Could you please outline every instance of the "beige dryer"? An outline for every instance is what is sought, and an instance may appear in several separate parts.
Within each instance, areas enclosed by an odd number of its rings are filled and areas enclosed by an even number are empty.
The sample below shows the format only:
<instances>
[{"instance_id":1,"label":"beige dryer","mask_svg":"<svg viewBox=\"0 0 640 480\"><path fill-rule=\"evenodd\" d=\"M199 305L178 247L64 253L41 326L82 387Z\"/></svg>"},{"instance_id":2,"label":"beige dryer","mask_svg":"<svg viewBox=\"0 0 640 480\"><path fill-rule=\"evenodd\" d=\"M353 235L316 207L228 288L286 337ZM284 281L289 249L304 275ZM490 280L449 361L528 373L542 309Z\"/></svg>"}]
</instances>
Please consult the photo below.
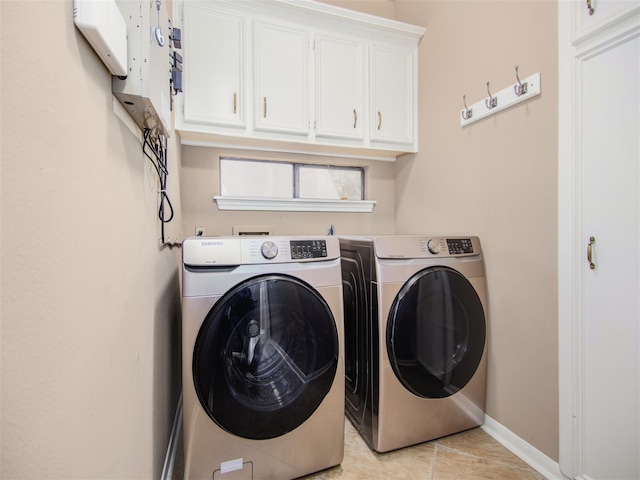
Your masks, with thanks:
<instances>
[{"instance_id":1,"label":"beige dryer","mask_svg":"<svg viewBox=\"0 0 640 480\"><path fill-rule=\"evenodd\" d=\"M367 236L340 238L344 290L346 405L347 416L372 449L384 452L459 432L482 424L484 419L487 353L487 310L484 262L478 237L443 237L412 235Z\"/></svg>"}]
</instances>

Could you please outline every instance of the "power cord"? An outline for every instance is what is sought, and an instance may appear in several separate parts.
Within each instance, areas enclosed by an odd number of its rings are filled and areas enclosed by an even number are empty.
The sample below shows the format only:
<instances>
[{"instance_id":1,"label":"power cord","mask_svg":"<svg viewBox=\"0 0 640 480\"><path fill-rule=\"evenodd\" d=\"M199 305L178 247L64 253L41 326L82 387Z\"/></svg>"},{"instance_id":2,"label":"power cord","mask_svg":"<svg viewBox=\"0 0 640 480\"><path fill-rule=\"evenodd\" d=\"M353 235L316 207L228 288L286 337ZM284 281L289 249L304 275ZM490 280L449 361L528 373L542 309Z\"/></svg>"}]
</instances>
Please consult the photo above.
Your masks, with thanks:
<instances>
[{"instance_id":1,"label":"power cord","mask_svg":"<svg viewBox=\"0 0 640 480\"><path fill-rule=\"evenodd\" d=\"M166 190L167 186L168 167L167 156L167 138L163 135L153 135L150 128L144 128L143 152L154 167L158 176L160 188L159 192L160 196L158 215L161 225L161 245L170 247L181 246L181 242L170 242L165 239L165 234L164 225L172 220L174 216L174 210Z\"/></svg>"}]
</instances>

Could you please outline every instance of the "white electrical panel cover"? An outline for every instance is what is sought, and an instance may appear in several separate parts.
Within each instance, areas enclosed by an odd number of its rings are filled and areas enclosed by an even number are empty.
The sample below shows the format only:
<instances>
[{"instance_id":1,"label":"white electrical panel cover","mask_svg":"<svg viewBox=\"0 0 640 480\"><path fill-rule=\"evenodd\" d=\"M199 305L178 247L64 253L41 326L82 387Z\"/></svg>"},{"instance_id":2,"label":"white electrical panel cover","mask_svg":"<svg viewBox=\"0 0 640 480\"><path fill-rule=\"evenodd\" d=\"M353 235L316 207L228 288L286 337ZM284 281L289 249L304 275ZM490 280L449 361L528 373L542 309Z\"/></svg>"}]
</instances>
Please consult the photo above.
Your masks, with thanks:
<instances>
[{"instance_id":1,"label":"white electrical panel cover","mask_svg":"<svg viewBox=\"0 0 640 480\"><path fill-rule=\"evenodd\" d=\"M126 23L128 34L128 69L126 78L113 77L112 88L114 94L141 129L147 128L158 129L167 136L171 134L171 102L170 83L171 75L170 52L170 33L167 0L116 0Z\"/></svg>"},{"instance_id":2,"label":"white electrical panel cover","mask_svg":"<svg viewBox=\"0 0 640 480\"><path fill-rule=\"evenodd\" d=\"M74 23L81 32L109 70L114 75L127 75L127 26L119 8L114 0L74 0L73 11Z\"/></svg>"}]
</instances>

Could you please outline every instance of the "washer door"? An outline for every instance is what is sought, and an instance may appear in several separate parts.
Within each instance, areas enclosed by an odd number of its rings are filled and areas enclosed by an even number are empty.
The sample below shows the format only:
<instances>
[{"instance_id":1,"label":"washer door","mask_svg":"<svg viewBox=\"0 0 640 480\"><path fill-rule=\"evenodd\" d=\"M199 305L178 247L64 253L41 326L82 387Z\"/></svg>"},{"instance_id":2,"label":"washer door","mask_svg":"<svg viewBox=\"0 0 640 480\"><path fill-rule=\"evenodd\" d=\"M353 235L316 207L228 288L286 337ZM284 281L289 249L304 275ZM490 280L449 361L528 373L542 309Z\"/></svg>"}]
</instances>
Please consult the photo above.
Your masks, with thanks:
<instances>
[{"instance_id":1,"label":"washer door","mask_svg":"<svg viewBox=\"0 0 640 480\"><path fill-rule=\"evenodd\" d=\"M286 275L264 275L249 279L230 290L215 304L205 319L197 337L193 357L193 376L195 388L202 406L213 421L228 432L248 439L269 439L288 433L306 421L318 407L331 388L337 370L338 352L338 335L334 318L328 305L316 290L300 280Z\"/></svg>"},{"instance_id":2,"label":"washer door","mask_svg":"<svg viewBox=\"0 0 640 480\"><path fill-rule=\"evenodd\" d=\"M388 320L386 335L388 356L396 376L409 391L424 398L443 398L454 394L464 387L473 376L482 358L486 335L485 315L481 302L475 290L468 280L456 270L439 266L425 269L412 276L403 286L393 302Z\"/></svg>"}]
</instances>

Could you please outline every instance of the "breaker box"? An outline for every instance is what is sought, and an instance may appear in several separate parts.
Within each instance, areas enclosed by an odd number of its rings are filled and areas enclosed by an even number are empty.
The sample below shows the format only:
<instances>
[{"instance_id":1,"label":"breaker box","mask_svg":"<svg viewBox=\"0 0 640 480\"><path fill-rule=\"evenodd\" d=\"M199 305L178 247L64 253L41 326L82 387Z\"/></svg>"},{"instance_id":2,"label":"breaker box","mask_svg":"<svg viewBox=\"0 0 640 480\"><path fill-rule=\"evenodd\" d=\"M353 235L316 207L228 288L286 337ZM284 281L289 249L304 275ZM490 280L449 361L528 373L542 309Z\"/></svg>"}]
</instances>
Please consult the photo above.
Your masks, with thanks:
<instances>
[{"instance_id":1,"label":"breaker box","mask_svg":"<svg viewBox=\"0 0 640 480\"><path fill-rule=\"evenodd\" d=\"M126 76L114 76L112 82L113 93L141 129L150 128L169 137L171 130L171 68L170 25L167 0L115 0L127 25L127 34L128 70Z\"/></svg>"}]
</instances>

